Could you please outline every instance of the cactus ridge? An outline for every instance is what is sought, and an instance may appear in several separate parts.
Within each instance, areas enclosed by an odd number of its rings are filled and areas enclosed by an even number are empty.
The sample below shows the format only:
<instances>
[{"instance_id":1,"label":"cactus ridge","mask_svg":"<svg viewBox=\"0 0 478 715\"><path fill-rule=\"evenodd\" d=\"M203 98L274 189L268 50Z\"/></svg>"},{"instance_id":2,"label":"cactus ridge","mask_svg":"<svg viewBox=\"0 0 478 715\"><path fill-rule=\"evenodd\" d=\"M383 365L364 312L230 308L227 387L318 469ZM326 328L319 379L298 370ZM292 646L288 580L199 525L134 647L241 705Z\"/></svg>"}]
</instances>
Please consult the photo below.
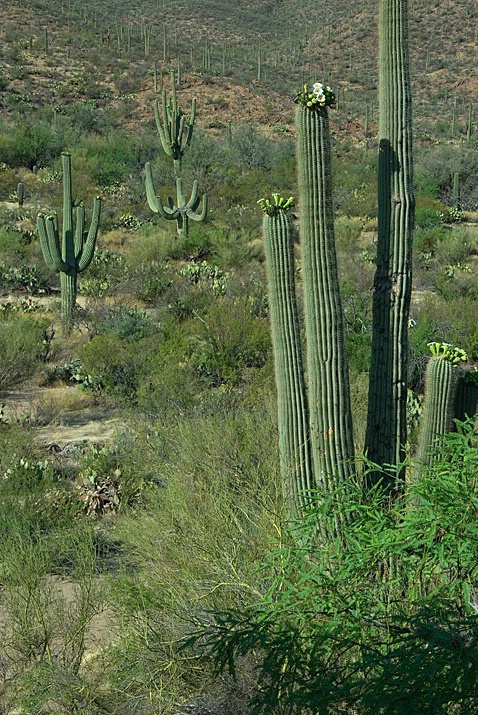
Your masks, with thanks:
<instances>
[{"instance_id":1,"label":"cactus ridge","mask_svg":"<svg viewBox=\"0 0 478 715\"><path fill-rule=\"evenodd\" d=\"M46 216L40 213L37 217L37 227L42 251L46 265L52 270L60 272L61 296L61 320L66 330L71 329L74 306L76 302L77 288L77 276L90 265L95 250L101 210L101 197L96 197L94 201L92 218L88 232L85 236L85 210L83 205L76 206L75 211L76 223L74 220L71 173L71 155L64 153L62 157L63 179L63 218L61 230L56 212Z\"/></svg>"},{"instance_id":2,"label":"cactus ridge","mask_svg":"<svg viewBox=\"0 0 478 715\"><path fill-rule=\"evenodd\" d=\"M263 230L268 286L270 318L278 403L278 417L281 472L287 493L292 495L293 509L299 512L309 499L310 491L315 485L309 437L309 413L304 374L304 368L295 283L295 263L287 210L290 204L274 195L274 204L262 198L264 213Z\"/></svg>"}]
</instances>

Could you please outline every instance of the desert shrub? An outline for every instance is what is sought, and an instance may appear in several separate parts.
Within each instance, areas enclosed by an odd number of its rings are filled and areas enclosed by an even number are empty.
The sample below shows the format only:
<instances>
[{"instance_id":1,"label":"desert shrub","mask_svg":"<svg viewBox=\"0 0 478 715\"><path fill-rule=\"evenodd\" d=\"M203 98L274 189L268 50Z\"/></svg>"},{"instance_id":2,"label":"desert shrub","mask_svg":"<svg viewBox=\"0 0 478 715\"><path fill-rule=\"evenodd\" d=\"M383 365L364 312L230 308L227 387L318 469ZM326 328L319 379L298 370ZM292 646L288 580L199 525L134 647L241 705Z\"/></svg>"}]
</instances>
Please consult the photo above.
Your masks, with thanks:
<instances>
[{"instance_id":1,"label":"desert shrub","mask_svg":"<svg viewBox=\"0 0 478 715\"><path fill-rule=\"evenodd\" d=\"M465 149L451 145L443 145L434 147L418 157L418 173L438 185L438 197L445 203L449 205L453 202L453 173L460 173L460 204L462 208L473 210L478 204L478 151L468 145Z\"/></svg>"},{"instance_id":2,"label":"desert shrub","mask_svg":"<svg viewBox=\"0 0 478 715\"><path fill-rule=\"evenodd\" d=\"M174 267L169 262L165 261L152 260L147 263L142 263L134 267L130 273L131 281L131 290L133 294L143 301L150 304L157 304L163 296L167 296L168 292L172 288L177 277L177 273Z\"/></svg>"},{"instance_id":3,"label":"desert shrub","mask_svg":"<svg viewBox=\"0 0 478 715\"><path fill-rule=\"evenodd\" d=\"M153 323L144 311L135 309L131 309L121 305L111 307L107 312L101 324L98 329L99 334L114 334L123 340L132 341L137 341L152 334L154 327Z\"/></svg>"},{"instance_id":4,"label":"desert shrub","mask_svg":"<svg viewBox=\"0 0 478 715\"><path fill-rule=\"evenodd\" d=\"M198 324L191 361L198 376L209 384L216 386L223 384L236 385L244 379L248 369L259 368L265 365L270 351L270 337L268 323L264 318L254 317L246 296L232 301L226 297L219 299L211 305L208 313Z\"/></svg>"},{"instance_id":5,"label":"desert shrub","mask_svg":"<svg viewBox=\"0 0 478 715\"><path fill-rule=\"evenodd\" d=\"M7 200L10 195L15 191L18 182L18 178L14 170L8 167L7 164L2 162L0 165L0 196L1 200ZM2 140L1 133L0 135L0 143Z\"/></svg>"},{"instance_id":6,"label":"desert shrub","mask_svg":"<svg viewBox=\"0 0 478 715\"><path fill-rule=\"evenodd\" d=\"M179 422L168 414L159 417L155 424L136 424L137 441L129 456L136 468L158 475L164 484L146 490L133 514L122 514L115 524L115 535L121 543L123 557L131 565L114 579L114 603L123 627L108 655L107 671L117 697L119 707L128 703L177 710L182 703L195 702L199 691L209 700L217 695L223 684L209 680L208 667L191 670L186 659L178 652L178 645L198 618L202 620L212 603L221 608L249 602L262 587L262 576L257 570L264 548L278 524L282 505L276 456L275 403L254 411L239 410L219 415L191 415Z\"/></svg>"},{"instance_id":7,"label":"desert shrub","mask_svg":"<svg viewBox=\"0 0 478 715\"><path fill-rule=\"evenodd\" d=\"M31 169L35 166L45 166L51 164L60 154L64 150L69 139L67 126L57 125L38 118L37 121L31 122L20 121L13 127L4 127L0 129L0 152L5 162L12 167L26 167Z\"/></svg>"},{"instance_id":8,"label":"desert shrub","mask_svg":"<svg viewBox=\"0 0 478 715\"><path fill-rule=\"evenodd\" d=\"M437 261L443 265L455 265L465 261L478 250L478 241L474 233L469 229L465 227L458 227L446 232L436 246L436 255Z\"/></svg>"},{"instance_id":9,"label":"desert shrub","mask_svg":"<svg viewBox=\"0 0 478 715\"><path fill-rule=\"evenodd\" d=\"M95 252L91 263L86 274L82 275L79 285L79 290L84 296L95 298L101 298L112 293L125 278L127 273L126 268L125 261L122 256L110 250L97 248Z\"/></svg>"},{"instance_id":10,"label":"desert shrub","mask_svg":"<svg viewBox=\"0 0 478 715\"><path fill-rule=\"evenodd\" d=\"M446 241L450 232L442 225L440 221L438 221L432 225L428 225L426 222L422 225L418 225L414 233L413 244L415 255L425 252L435 252L439 243Z\"/></svg>"},{"instance_id":11,"label":"desert shrub","mask_svg":"<svg viewBox=\"0 0 478 715\"><path fill-rule=\"evenodd\" d=\"M49 323L44 319L40 320L25 316L15 316L9 319L0 319L0 390L7 390L30 378L40 366L45 353L45 331Z\"/></svg>"},{"instance_id":12,"label":"desert shrub","mask_svg":"<svg viewBox=\"0 0 478 715\"><path fill-rule=\"evenodd\" d=\"M82 373L90 377L95 389L114 396L129 404L134 404L136 400L136 391L144 376L148 374L151 362L159 348L160 337L156 334L141 337L144 326L122 313L113 323L113 331L95 335L90 341L79 348L78 355L82 365ZM124 339L118 334L122 331L130 331L130 339Z\"/></svg>"},{"instance_id":13,"label":"desert shrub","mask_svg":"<svg viewBox=\"0 0 478 715\"><path fill-rule=\"evenodd\" d=\"M363 714L390 713L404 715L416 710L428 715L439 712L475 713L476 709L475 665L477 656L478 618L473 587L478 562L476 473L478 467L477 434L470 423L443 441L438 460L410 485L408 494L392 504L384 503L380 490L363 495L361 487L324 495L316 512L281 533L281 540L263 564L262 573L270 581L264 593L244 607L210 612L188 644L201 647L215 665L217 675L229 669L233 676L245 655L254 657L258 687L251 704L251 713L278 712L287 714L336 712L352 709ZM333 518L337 508L351 515L340 537L323 544L317 536L317 522Z\"/></svg>"},{"instance_id":14,"label":"desert shrub","mask_svg":"<svg viewBox=\"0 0 478 715\"><path fill-rule=\"evenodd\" d=\"M258 168L265 171L269 171L273 167L274 155L277 146L273 141L262 135L258 129L252 124L239 124L235 130L231 147L231 151L235 161L240 165L250 168Z\"/></svg>"},{"instance_id":15,"label":"desert shrub","mask_svg":"<svg viewBox=\"0 0 478 715\"><path fill-rule=\"evenodd\" d=\"M46 274L46 270L40 268L36 265L23 262L18 260L14 262L20 265L8 265L0 260L0 290L7 292L16 291L28 293L30 295L38 295L43 293L49 288L49 284Z\"/></svg>"}]
</instances>

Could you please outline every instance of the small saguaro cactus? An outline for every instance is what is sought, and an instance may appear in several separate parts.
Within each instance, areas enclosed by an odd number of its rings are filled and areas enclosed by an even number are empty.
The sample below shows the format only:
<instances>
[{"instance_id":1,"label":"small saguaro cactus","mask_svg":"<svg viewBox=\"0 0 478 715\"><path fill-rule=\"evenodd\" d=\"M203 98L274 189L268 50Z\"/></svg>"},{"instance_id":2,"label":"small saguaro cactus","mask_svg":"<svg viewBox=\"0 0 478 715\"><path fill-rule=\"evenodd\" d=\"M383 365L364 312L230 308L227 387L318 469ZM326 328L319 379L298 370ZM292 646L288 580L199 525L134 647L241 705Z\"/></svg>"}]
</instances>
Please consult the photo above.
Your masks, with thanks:
<instances>
[{"instance_id":1,"label":"small saguaro cactus","mask_svg":"<svg viewBox=\"0 0 478 715\"><path fill-rule=\"evenodd\" d=\"M429 344L432 355L427 365L425 381L425 396L420 428L417 458L419 465L430 464L432 459L431 450L436 439L452 430L455 413L455 404L458 375L457 365L467 360L467 355L463 350L444 343L434 342Z\"/></svg>"},{"instance_id":2,"label":"small saguaro cactus","mask_svg":"<svg viewBox=\"0 0 478 715\"><path fill-rule=\"evenodd\" d=\"M24 184L20 181L17 185L17 198L18 204L19 206L23 206L24 200Z\"/></svg>"},{"instance_id":3,"label":"small saguaro cactus","mask_svg":"<svg viewBox=\"0 0 478 715\"><path fill-rule=\"evenodd\" d=\"M280 462L281 473L286 495L290 495L292 510L297 512L310 500L309 492L315 485L309 437L309 413L305 382L301 339L295 285L295 262L287 212L293 203L293 198L285 199L273 193L273 202L264 198L258 201L264 211L263 228L268 287L269 309L277 391Z\"/></svg>"},{"instance_id":4,"label":"small saguaro cactus","mask_svg":"<svg viewBox=\"0 0 478 715\"><path fill-rule=\"evenodd\" d=\"M63 219L60 231L57 214L53 213L47 216L39 214L37 218L37 226L43 255L48 268L60 272L61 292L61 320L66 333L71 330L77 291L77 280L78 274L89 266L94 254L99 224L101 205L101 197L95 197L92 217L88 233L84 230L85 226L85 210L82 204L75 207L76 221L76 228L74 228L71 170L71 156L65 152L62 156L63 182Z\"/></svg>"},{"instance_id":5,"label":"small saguaro cactus","mask_svg":"<svg viewBox=\"0 0 478 715\"><path fill-rule=\"evenodd\" d=\"M176 178L176 183L177 197L175 203L172 197L168 197L168 206L164 206L155 193L153 182L151 166L149 162L145 164L146 180L146 191L148 203L152 211L159 214L164 218L168 220L175 220L177 223L177 230L178 234L188 235L189 227L189 219L198 222L205 220L207 213L207 196L203 194L203 203L201 213L195 213L200 203L200 199L198 196L198 183L195 179L189 201L186 202L183 192L181 178Z\"/></svg>"},{"instance_id":6,"label":"small saguaro cactus","mask_svg":"<svg viewBox=\"0 0 478 715\"><path fill-rule=\"evenodd\" d=\"M191 113L187 115L182 111L178 105L174 72L171 73L172 95L172 100L168 104L166 90L162 90L162 99L161 103L162 111L162 117L160 116L159 101L155 99L154 106L155 116L157 128L163 148L166 154L173 159L176 171L180 170L182 157L186 148L191 142L194 125L196 106L196 99L192 99Z\"/></svg>"},{"instance_id":7,"label":"small saguaro cactus","mask_svg":"<svg viewBox=\"0 0 478 715\"><path fill-rule=\"evenodd\" d=\"M454 413L455 419L463 421L476 415L478 407L478 371L476 367L474 369L458 370L458 379L455 400Z\"/></svg>"},{"instance_id":8,"label":"small saguaro cactus","mask_svg":"<svg viewBox=\"0 0 478 715\"><path fill-rule=\"evenodd\" d=\"M344 320L339 285L334 226L334 213L332 195L332 163L328 107L335 105L335 96L330 87L315 83L311 92L305 84L303 90L297 93L295 100L298 105L296 114L300 228L302 248L302 268L306 333L311 445L317 483L327 488L332 484L343 484L355 473L352 419L347 356L346 352Z\"/></svg>"}]
</instances>

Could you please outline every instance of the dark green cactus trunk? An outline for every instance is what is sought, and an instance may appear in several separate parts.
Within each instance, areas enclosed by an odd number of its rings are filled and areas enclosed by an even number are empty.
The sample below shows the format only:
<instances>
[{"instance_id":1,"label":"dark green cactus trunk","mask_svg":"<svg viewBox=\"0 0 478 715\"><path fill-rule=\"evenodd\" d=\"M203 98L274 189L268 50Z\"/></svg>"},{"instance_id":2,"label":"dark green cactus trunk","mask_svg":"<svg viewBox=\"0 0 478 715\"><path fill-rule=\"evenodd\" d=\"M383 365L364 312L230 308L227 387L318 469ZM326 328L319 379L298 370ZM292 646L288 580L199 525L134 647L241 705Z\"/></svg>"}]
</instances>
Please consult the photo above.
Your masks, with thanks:
<instances>
[{"instance_id":1,"label":"dark green cactus trunk","mask_svg":"<svg viewBox=\"0 0 478 715\"><path fill-rule=\"evenodd\" d=\"M24 200L24 184L20 181L17 185L17 196L18 204L19 206L23 206Z\"/></svg>"},{"instance_id":2,"label":"dark green cactus trunk","mask_svg":"<svg viewBox=\"0 0 478 715\"><path fill-rule=\"evenodd\" d=\"M417 460L420 465L432 463L431 450L437 438L452 431L458 373L457 369L452 363L440 356L432 356L427 365L425 383L425 397L420 429L420 433L417 454Z\"/></svg>"},{"instance_id":3,"label":"dark green cactus trunk","mask_svg":"<svg viewBox=\"0 0 478 715\"><path fill-rule=\"evenodd\" d=\"M463 421L476 415L478 407L478 374L475 372L460 370L458 376L454 410L454 415L456 419Z\"/></svg>"},{"instance_id":4,"label":"dark green cactus trunk","mask_svg":"<svg viewBox=\"0 0 478 715\"><path fill-rule=\"evenodd\" d=\"M71 328L76 303L77 291L77 274L75 270L67 272L60 272L61 303L60 318L65 331L68 332Z\"/></svg>"},{"instance_id":5,"label":"dark green cactus trunk","mask_svg":"<svg viewBox=\"0 0 478 715\"><path fill-rule=\"evenodd\" d=\"M330 136L327 108L317 111L301 105L297 109L296 119L298 138L297 148L300 201L300 223L302 250L306 337L307 345L308 389L310 413L312 456L314 462L317 482L327 487L334 481L342 481L354 474L354 452L347 356L345 346L344 325L338 278L333 216Z\"/></svg>"},{"instance_id":6,"label":"dark green cactus trunk","mask_svg":"<svg viewBox=\"0 0 478 715\"><path fill-rule=\"evenodd\" d=\"M285 486L285 493L292 496L293 510L298 511L308 501L307 494L315 485L311 457L309 437L309 417L305 383L302 350L295 287L295 267L292 241L290 237L288 219L284 210L279 210L273 215L265 215L263 225L268 285L269 307L278 401L278 422L281 472Z\"/></svg>"},{"instance_id":7,"label":"dark green cactus trunk","mask_svg":"<svg viewBox=\"0 0 478 715\"><path fill-rule=\"evenodd\" d=\"M407 392L408 326L411 291L411 263L414 210L412 150L412 127L408 45L408 0L380 0L379 42L380 46L379 65L380 102L378 178L378 232L377 265L374 283L372 352L365 451L370 459L386 470L388 465L403 464L407 434L406 412ZM386 477L379 471L371 474L371 484L384 477L386 488L393 489L397 486L395 473Z\"/></svg>"}]
</instances>

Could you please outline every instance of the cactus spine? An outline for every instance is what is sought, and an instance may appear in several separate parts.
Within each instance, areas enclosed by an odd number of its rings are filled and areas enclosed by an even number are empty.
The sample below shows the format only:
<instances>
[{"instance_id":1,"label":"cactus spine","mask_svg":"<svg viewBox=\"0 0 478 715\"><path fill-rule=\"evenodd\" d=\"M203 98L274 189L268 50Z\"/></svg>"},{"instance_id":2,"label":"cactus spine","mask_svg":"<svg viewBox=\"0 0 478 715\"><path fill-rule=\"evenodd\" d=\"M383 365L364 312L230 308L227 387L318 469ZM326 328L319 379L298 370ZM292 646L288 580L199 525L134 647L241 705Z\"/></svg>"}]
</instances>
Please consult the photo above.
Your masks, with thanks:
<instances>
[{"instance_id":1,"label":"cactus spine","mask_svg":"<svg viewBox=\"0 0 478 715\"><path fill-rule=\"evenodd\" d=\"M52 270L60 272L61 292L61 320L66 332L71 331L73 315L77 292L77 275L89 266L94 254L99 224L101 205L101 199L97 196L94 201L92 218L87 235L84 230L85 220L85 210L83 205L76 206L76 229L74 229L71 171L71 155L64 153L62 157L63 179L63 218L61 230L61 237L57 214L53 214L45 217L40 213L37 218L37 226L43 255L47 266Z\"/></svg>"},{"instance_id":2,"label":"cactus spine","mask_svg":"<svg viewBox=\"0 0 478 715\"><path fill-rule=\"evenodd\" d=\"M414 213L411 97L408 46L408 0L380 0L379 43L379 81L380 103L378 179L378 231L377 264L374 282L372 351L365 450L371 460L384 468L388 465L399 465L403 463L407 436L406 412L407 392L408 323L411 292L411 262ZM384 476L382 472L376 472L369 477L372 483L384 478L384 487L392 489L396 486L396 475Z\"/></svg>"},{"instance_id":3,"label":"cactus spine","mask_svg":"<svg viewBox=\"0 0 478 715\"><path fill-rule=\"evenodd\" d=\"M158 100L155 100L154 105L155 116L157 128L163 148L166 154L173 159L176 171L180 170L182 157L186 148L191 142L195 118L196 102L193 97L190 115L184 114L178 105L174 72L171 73L172 93L172 100L168 104L166 90L162 90L162 118L160 115Z\"/></svg>"},{"instance_id":4,"label":"cactus spine","mask_svg":"<svg viewBox=\"0 0 478 715\"><path fill-rule=\"evenodd\" d=\"M312 452L317 481L327 488L332 480L344 481L354 473L354 454L349 382L343 317L338 278L333 216L330 134L327 106L308 106L306 86L296 100L299 104L296 115L298 171L300 199L300 223L302 251L308 379ZM314 90L323 86L316 83Z\"/></svg>"},{"instance_id":5,"label":"cactus spine","mask_svg":"<svg viewBox=\"0 0 478 715\"><path fill-rule=\"evenodd\" d=\"M176 179L177 198L175 203L172 197L168 197L168 206L163 206L162 202L158 200L154 189L151 166L149 162L145 164L146 180L146 190L148 203L152 211L159 214L164 218L168 220L176 220L178 234L188 235L188 229L189 219L199 222L204 220L207 215L207 196L203 195L203 205L200 213L195 213L200 203L200 199L197 194L198 192L198 183L195 179L190 198L187 203L183 193L181 177Z\"/></svg>"},{"instance_id":6,"label":"cactus spine","mask_svg":"<svg viewBox=\"0 0 478 715\"><path fill-rule=\"evenodd\" d=\"M281 471L286 493L291 495L292 507L297 513L307 501L307 493L315 486L309 439L309 419L300 331L295 286L295 262L287 212L293 200L286 201L273 193L274 201L273 205L267 200L259 200L264 211L263 230L268 285L269 307L277 391L279 443Z\"/></svg>"}]
</instances>

